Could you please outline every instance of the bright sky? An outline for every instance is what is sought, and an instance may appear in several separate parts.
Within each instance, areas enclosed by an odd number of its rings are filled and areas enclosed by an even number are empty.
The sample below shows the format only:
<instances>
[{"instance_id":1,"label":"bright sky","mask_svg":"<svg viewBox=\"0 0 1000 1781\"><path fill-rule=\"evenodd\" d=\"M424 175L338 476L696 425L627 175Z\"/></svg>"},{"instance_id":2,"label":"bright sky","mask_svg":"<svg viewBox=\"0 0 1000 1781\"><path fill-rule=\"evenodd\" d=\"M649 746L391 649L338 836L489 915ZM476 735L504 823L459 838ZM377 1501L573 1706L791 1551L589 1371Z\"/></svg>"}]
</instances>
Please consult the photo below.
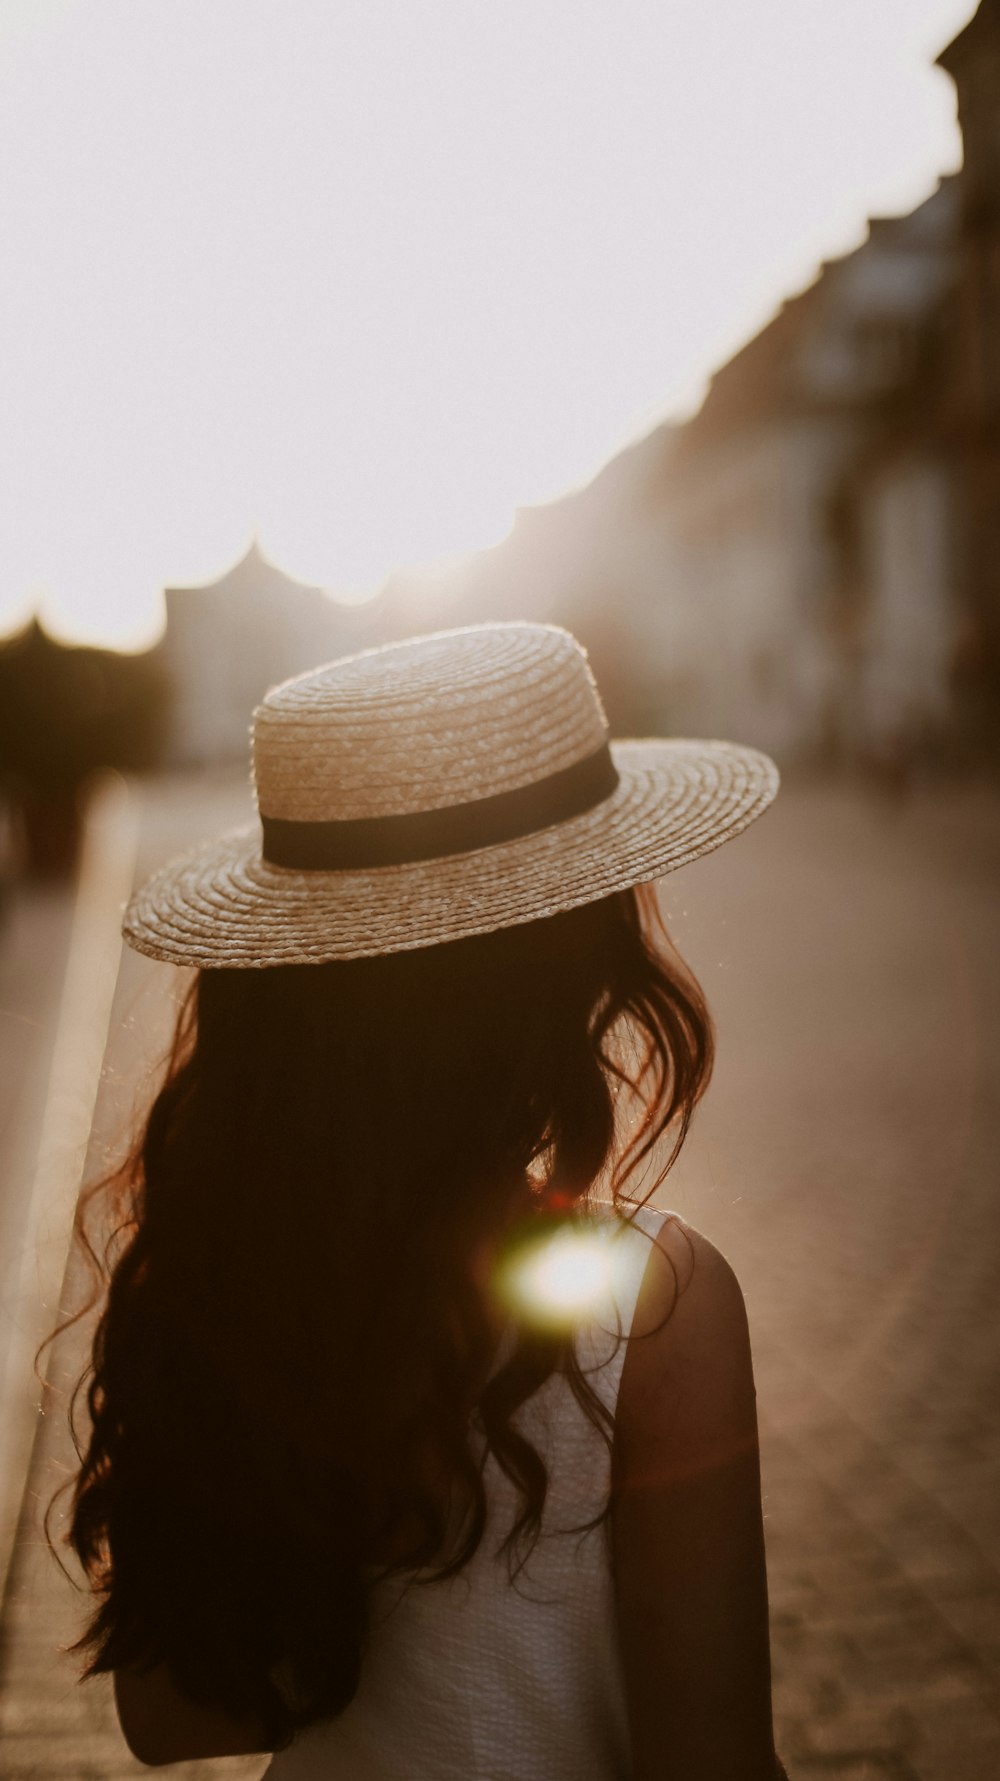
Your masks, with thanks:
<instances>
[{"instance_id":1,"label":"bright sky","mask_svg":"<svg viewBox=\"0 0 1000 1781\"><path fill-rule=\"evenodd\" d=\"M817 265L861 239L866 215L911 209L960 158L952 84L930 61L976 9L971 0L431 0L0 0L0 630L14 628L34 606L59 635L139 648L161 625L162 586L211 580L243 553L255 529L266 554L295 576L345 593L375 589L393 566L426 562L491 543L508 531L516 505L545 500L588 478L627 440L696 404L707 377Z\"/></svg>"}]
</instances>

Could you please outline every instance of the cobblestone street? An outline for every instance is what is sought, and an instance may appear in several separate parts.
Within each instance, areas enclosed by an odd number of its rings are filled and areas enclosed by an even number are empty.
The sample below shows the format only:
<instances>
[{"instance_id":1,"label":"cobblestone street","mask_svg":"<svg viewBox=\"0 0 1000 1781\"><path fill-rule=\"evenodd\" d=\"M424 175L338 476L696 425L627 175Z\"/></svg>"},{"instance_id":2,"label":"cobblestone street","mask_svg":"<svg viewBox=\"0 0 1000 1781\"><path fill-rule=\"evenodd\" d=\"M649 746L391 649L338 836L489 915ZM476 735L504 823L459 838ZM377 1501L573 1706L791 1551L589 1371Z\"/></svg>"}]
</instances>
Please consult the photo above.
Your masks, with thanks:
<instances>
[{"instance_id":1,"label":"cobblestone street","mask_svg":"<svg viewBox=\"0 0 1000 1781\"><path fill-rule=\"evenodd\" d=\"M660 1195L727 1251L743 1281L755 1343L764 1458L778 1741L792 1781L989 1781L1000 1772L1000 1254L996 1155L1000 1149L1000 952L995 940L1000 861L1000 798L984 791L943 788L893 803L859 791L793 785L747 836L666 881L663 904L678 945L700 975L718 1023L717 1076L673 1176ZM42 1543L37 1517L69 1459L60 1412L41 1425L3 1620L2 1781L118 1781L142 1773L121 1744L104 1687L76 1688L71 1661L57 1654L75 1635L80 1605ZM163 1046L174 988L172 972L127 953L122 962L89 1164L96 1170L127 1120L147 1062ZM147 788L138 871L245 811L245 792L223 781L198 790L167 782ZM182 1765L171 1774L258 1776L265 1763ZM79 1335L57 1354L60 1380L79 1370Z\"/></svg>"},{"instance_id":2,"label":"cobblestone street","mask_svg":"<svg viewBox=\"0 0 1000 1781\"><path fill-rule=\"evenodd\" d=\"M741 842L667 881L665 903L675 935L708 989L720 1029L717 1078L666 1197L724 1247L742 1277L754 1334L763 1438L779 1742L792 1776L833 1775L848 1781L985 1781L1000 1773L1000 1421L997 1402L1000 1361L997 1138L1000 1131L1000 966L996 944L1000 810L984 798L944 794L896 807L838 792L789 792Z\"/></svg>"}]
</instances>

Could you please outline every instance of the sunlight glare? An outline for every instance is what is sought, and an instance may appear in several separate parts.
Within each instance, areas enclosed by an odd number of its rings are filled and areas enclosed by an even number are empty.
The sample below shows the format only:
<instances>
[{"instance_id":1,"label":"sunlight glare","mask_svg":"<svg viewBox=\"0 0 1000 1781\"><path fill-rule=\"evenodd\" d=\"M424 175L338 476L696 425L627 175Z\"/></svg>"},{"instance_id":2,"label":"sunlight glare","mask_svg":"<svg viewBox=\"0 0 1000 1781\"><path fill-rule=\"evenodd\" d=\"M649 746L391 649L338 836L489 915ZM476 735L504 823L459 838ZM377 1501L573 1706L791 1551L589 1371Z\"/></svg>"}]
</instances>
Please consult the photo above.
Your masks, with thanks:
<instances>
[{"instance_id":1,"label":"sunlight glare","mask_svg":"<svg viewBox=\"0 0 1000 1781\"><path fill-rule=\"evenodd\" d=\"M404 461L404 449L413 443L404 438L379 453L347 453L339 464L331 448L317 455L317 469L311 477L302 477L300 463L290 459L291 473L274 464L259 526L260 546L268 558L297 580L328 589L336 599L352 604L372 597L396 566L419 567L431 573L442 556L442 539L447 539L449 560L500 542L511 530L515 504L513 491L505 485L504 466L497 462L475 487L462 487L459 477L450 482L442 472L453 469L449 461L436 462L431 454Z\"/></svg>"},{"instance_id":2,"label":"sunlight glare","mask_svg":"<svg viewBox=\"0 0 1000 1781\"><path fill-rule=\"evenodd\" d=\"M611 1308L618 1256L612 1235L603 1231L566 1228L533 1245L510 1268L505 1283L507 1294L520 1312L533 1320L561 1323Z\"/></svg>"},{"instance_id":3,"label":"sunlight glare","mask_svg":"<svg viewBox=\"0 0 1000 1781\"><path fill-rule=\"evenodd\" d=\"M549 501L586 481L629 440L696 404L708 376L826 256L859 241L868 212L912 206L960 156L952 85L929 59L973 10L973 0L844 0L835 8L692 0L667 8L619 0L517 0L490 10L451 0L282 0L148 0L10 0L0 11L0 231L4 244L4 326L0 334L0 632L22 621L29 592L47 586L44 620L63 635L135 649L162 625L162 587L214 580L256 532L268 557L293 577L350 600L375 593L389 575L499 543L520 507Z\"/></svg>"}]
</instances>

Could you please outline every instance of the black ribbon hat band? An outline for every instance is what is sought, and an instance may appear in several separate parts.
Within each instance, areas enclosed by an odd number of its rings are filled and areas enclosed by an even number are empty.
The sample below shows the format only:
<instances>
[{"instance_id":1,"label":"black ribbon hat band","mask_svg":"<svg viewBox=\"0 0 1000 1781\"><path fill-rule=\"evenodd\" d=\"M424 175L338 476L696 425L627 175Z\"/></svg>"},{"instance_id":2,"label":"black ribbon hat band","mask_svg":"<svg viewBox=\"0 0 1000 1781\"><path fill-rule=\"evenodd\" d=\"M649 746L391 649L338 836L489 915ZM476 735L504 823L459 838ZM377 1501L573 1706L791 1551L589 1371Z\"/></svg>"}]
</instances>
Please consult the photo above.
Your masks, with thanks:
<instances>
[{"instance_id":1,"label":"black ribbon hat band","mask_svg":"<svg viewBox=\"0 0 1000 1781\"><path fill-rule=\"evenodd\" d=\"M302 870L359 870L431 860L514 840L587 812L612 795L620 780L606 742L599 750L561 770L526 785L480 799L442 808L397 815L325 821L294 821L262 815L263 857L270 864Z\"/></svg>"}]
</instances>

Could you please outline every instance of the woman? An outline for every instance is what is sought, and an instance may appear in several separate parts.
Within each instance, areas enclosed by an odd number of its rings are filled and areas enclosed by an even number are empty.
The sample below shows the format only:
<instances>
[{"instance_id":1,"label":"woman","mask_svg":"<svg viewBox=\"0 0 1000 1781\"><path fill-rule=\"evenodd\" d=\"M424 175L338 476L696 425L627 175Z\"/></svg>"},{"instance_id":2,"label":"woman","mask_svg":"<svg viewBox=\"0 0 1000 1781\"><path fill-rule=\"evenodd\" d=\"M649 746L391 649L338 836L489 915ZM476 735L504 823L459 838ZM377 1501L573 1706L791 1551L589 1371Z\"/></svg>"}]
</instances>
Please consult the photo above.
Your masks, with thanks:
<instances>
[{"instance_id":1,"label":"woman","mask_svg":"<svg viewBox=\"0 0 1000 1781\"><path fill-rule=\"evenodd\" d=\"M83 1640L88 1674L113 1671L122 1731L143 1762L273 1750L272 1780L397 1778L748 1781L780 1774L772 1744L765 1579L752 1374L742 1297L729 1267L702 1236L644 1205L678 1149L711 1067L711 1029L701 994L658 928L649 882L734 836L771 802L778 777L765 756L723 743L608 743L603 711L580 646L554 627L511 623L418 638L338 662L274 689L254 716L254 768L261 823L162 870L131 902L124 934L142 953L199 969L183 1009L167 1077L117 1186L125 1201L88 1392L92 1429L76 1482L71 1538L98 1600Z\"/></svg>"}]
</instances>

